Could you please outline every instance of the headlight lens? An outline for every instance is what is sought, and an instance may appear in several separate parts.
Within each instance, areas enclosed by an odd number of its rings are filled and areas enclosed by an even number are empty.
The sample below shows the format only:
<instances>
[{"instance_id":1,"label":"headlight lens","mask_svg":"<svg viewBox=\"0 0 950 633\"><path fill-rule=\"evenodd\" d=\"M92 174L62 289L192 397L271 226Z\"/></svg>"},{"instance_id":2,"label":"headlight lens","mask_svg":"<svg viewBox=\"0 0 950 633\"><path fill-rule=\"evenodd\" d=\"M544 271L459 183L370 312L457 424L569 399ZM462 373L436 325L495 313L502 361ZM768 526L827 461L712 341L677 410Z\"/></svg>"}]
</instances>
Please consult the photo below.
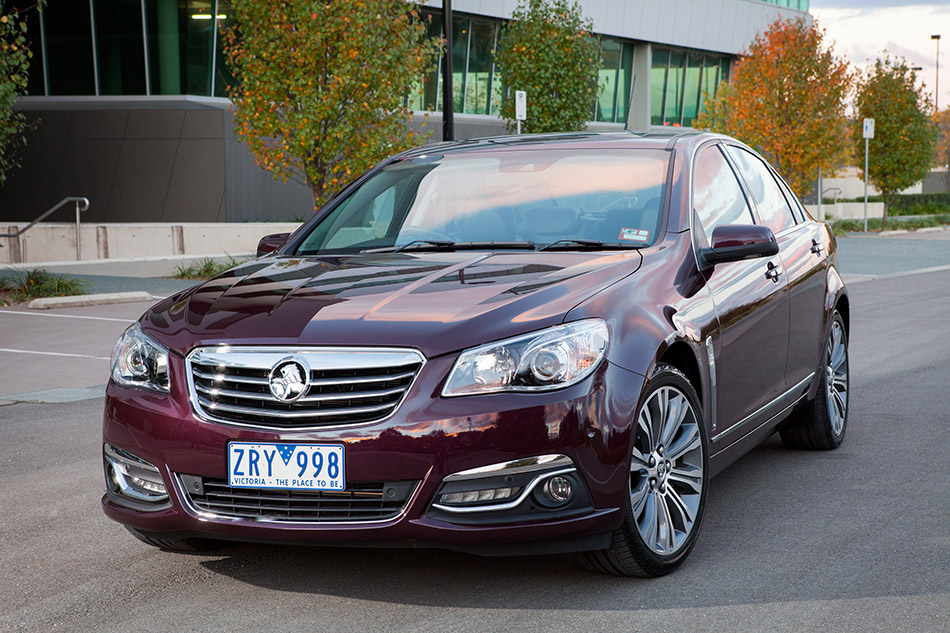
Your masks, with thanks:
<instances>
[{"instance_id":1,"label":"headlight lens","mask_svg":"<svg viewBox=\"0 0 950 633\"><path fill-rule=\"evenodd\" d=\"M508 391L543 391L561 388L577 383L594 371L604 357L608 342L607 326L603 320L591 319L558 326L530 334L466 350L459 357L450 373L441 395L448 397Z\"/></svg>"},{"instance_id":2,"label":"headlight lens","mask_svg":"<svg viewBox=\"0 0 950 633\"><path fill-rule=\"evenodd\" d=\"M114 346L111 358L112 377L117 384L144 388L169 393L169 380L168 349L144 334L137 323L129 327L119 338Z\"/></svg>"}]
</instances>

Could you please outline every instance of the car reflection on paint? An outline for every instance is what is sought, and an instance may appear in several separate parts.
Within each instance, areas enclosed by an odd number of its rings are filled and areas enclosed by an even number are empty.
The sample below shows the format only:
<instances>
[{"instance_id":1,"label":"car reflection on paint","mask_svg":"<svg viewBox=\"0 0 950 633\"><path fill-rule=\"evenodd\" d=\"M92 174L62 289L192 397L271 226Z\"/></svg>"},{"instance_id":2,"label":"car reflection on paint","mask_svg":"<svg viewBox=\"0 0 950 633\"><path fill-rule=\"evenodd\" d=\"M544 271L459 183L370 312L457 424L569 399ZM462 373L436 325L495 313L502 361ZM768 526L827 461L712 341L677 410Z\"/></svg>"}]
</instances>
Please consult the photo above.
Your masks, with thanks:
<instances>
[{"instance_id":1,"label":"car reflection on paint","mask_svg":"<svg viewBox=\"0 0 950 633\"><path fill-rule=\"evenodd\" d=\"M511 137L437 145L397 155L358 179L293 234L263 238L258 258L154 306L116 342L103 419L104 511L145 542L171 551L203 548L230 541L440 546L485 554L579 552L594 569L624 575L662 575L678 567L694 546L702 522L712 476L775 431L793 448L831 449L841 444L847 423L849 299L835 265L835 239L824 224L812 220L780 177L751 149L726 136L666 131L646 134L617 133Z\"/></svg>"}]
</instances>

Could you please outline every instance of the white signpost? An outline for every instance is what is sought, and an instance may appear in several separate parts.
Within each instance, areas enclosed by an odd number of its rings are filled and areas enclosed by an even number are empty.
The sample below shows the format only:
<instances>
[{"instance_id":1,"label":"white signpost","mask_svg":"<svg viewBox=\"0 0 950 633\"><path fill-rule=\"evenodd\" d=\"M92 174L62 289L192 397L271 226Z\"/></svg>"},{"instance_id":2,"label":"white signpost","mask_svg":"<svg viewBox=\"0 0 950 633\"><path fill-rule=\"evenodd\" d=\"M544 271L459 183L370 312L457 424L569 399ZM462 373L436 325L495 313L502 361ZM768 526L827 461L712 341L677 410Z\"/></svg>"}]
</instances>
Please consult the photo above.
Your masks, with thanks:
<instances>
[{"instance_id":1,"label":"white signpost","mask_svg":"<svg viewBox=\"0 0 950 633\"><path fill-rule=\"evenodd\" d=\"M521 134L521 121L526 120L526 92L521 90L515 90L515 114L517 129L517 133Z\"/></svg>"},{"instance_id":2,"label":"white signpost","mask_svg":"<svg viewBox=\"0 0 950 633\"><path fill-rule=\"evenodd\" d=\"M863 137L865 140L865 169L864 212L864 231L867 232L868 228L868 166L869 140L874 137L874 126L875 120L872 118L865 118L863 121Z\"/></svg>"}]
</instances>

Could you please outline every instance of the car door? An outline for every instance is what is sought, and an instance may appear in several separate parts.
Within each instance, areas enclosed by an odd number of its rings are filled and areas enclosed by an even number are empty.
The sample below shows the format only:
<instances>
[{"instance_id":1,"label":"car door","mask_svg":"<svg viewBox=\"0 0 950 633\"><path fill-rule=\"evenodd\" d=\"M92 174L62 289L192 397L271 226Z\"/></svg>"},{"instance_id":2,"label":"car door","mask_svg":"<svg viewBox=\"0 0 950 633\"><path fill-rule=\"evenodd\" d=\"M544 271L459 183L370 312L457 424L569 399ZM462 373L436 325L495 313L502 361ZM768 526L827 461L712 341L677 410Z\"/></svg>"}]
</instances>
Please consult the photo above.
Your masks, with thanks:
<instances>
[{"instance_id":1,"label":"car door","mask_svg":"<svg viewBox=\"0 0 950 633\"><path fill-rule=\"evenodd\" d=\"M756 203L756 209L762 223L770 226L775 234L787 278L790 314L788 355L786 369L786 381L789 389L812 377L819 363L821 347L827 263L817 223L806 220L791 193L763 160L747 149L734 145L727 145L727 151L734 160Z\"/></svg>"},{"instance_id":2,"label":"car door","mask_svg":"<svg viewBox=\"0 0 950 633\"><path fill-rule=\"evenodd\" d=\"M720 264L704 272L719 322L719 335L713 346L717 391L716 417L711 422L713 441L738 439L744 433L735 433L744 426L755 427L769 411L769 405L785 391L785 370L788 344L789 310L782 259L776 256ZM694 249L706 246L716 226L732 224L755 224L749 200L718 142L698 149L693 165L692 196Z\"/></svg>"}]
</instances>

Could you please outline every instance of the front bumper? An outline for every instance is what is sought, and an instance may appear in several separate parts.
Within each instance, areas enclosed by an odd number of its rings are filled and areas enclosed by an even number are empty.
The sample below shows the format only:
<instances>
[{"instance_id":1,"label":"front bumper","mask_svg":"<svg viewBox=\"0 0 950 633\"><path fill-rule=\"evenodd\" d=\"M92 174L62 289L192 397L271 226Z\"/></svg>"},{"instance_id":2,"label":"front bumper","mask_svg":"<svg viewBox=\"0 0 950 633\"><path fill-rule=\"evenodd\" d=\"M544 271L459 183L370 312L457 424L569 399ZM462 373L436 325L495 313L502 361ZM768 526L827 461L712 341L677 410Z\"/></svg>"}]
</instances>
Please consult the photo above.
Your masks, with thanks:
<instances>
[{"instance_id":1,"label":"front bumper","mask_svg":"<svg viewBox=\"0 0 950 633\"><path fill-rule=\"evenodd\" d=\"M205 420L196 415L189 402L181 358L174 358L170 396L109 384L104 415L103 441L155 465L169 494L164 502L151 504L129 499L112 487L101 500L107 516L144 534L170 538L202 537L236 541L347 545L433 546L485 553L527 553L606 548L608 535L621 523L627 488L631 419L644 378L605 362L589 379L561 391L539 394L497 394L445 399L437 396L454 358L431 358L396 413L382 422L303 431L254 429ZM393 487L407 499L395 514L383 519L313 520L237 517L203 510L186 487L227 479L227 446L229 442L332 443L345 445L347 488L378 482L387 493ZM527 491L519 503L502 510L456 512L437 502L459 472L541 455L564 455L572 466L564 471L564 461L554 466L573 479L579 492L572 502L556 508L546 507ZM528 476L512 484L538 486L539 480Z\"/></svg>"}]
</instances>

